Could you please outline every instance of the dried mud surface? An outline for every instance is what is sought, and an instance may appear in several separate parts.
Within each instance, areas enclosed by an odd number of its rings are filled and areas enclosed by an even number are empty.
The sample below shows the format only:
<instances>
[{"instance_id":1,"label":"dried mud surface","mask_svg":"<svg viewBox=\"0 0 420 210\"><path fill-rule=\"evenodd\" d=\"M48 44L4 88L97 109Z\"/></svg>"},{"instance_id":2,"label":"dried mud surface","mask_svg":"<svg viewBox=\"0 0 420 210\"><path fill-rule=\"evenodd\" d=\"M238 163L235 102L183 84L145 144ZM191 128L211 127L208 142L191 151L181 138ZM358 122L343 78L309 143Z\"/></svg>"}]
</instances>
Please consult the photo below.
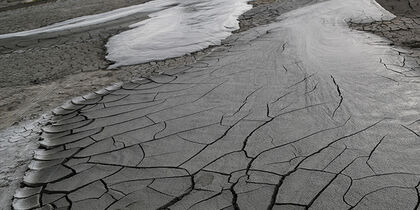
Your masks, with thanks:
<instances>
[{"instance_id":1,"label":"dried mud surface","mask_svg":"<svg viewBox=\"0 0 420 210\"><path fill-rule=\"evenodd\" d=\"M247 206L249 201L276 208L291 207L295 208L324 207L333 203L347 208L373 205L375 200L404 200L409 202L380 202L379 207L418 207L419 184L417 167L411 167L418 153L412 149L419 137L418 120L397 122L380 116L368 106L356 110L353 101L358 98L360 90L351 91L354 77L312 73L287 56L292 54L286 40L270 35L270 30L251 31L244 36L236 34L225 41L222 46L174 59L108 70L103 45L108 37L124 29L131 22L146 18L146 13L136 17L52 37L37 37L26 40L9 40L0 44L0 59L5 70L0 73L6 77L0 91L1 128L29 119L37 118L39 114L58 106L64 101L117 81L126 81L150 75L152 79L118 85L87 96L55 110L56 118L42 132L42 145L49 150L37 150L29 175L15 202L16 207L26 208L43 204L48 207L96 205L108 205L117 208L130 204L130 196L146 193L159 197L163 207L193 205L197 207L225 201L222 205L233 208ZM374 89L394 88L404 90L416 88L420 58L416 51L407 52L395 50L396 60L380 59L380 75L367 74L372 81L366 84ZM277 16L312 1L257 1L254 8L241 16L239 32L274 21ZM15 190L21 178L9 179L10 175L19 177L27 167L28 159L23 158L15 167L1 173L1 192ZM133 181L124 171L150 172L151 177ZM24 129L22 133L29 136L19 143L23 146L34 144L32 136L36 130ZM388 94L383 94L377 110L388 111L386 101L395 100ZM102 179L90 180L89 174L97 169L107 173ZM60 172L49 180L41 180L38 172L48 174L58 168ZM149 136L141 140L128 138L130 133L139 131ZM148 153L134 163L130 153L141 151ZM305 180L296 196L289 196L299 180ZM193 194L207 193L205 200L194 200ZM133 182L134 192L124 188L123 182ZM270 59L262 66L255 66L257 59ZM281 139L276 137L279 126L285 129ZM227 103L222 107L212 104L216 99ZM255 50L247 57L240 56L247 49ZM118 164L100 161L115 158L119 160ZM370 114L376 119L366 121L362 116ZM363 94L375 99L369 88ZM247 69L238 65L238 61L248 64ZM142 185L148 182L156 178L156 184ZM42 185L51 187L47 190L37 188ZM256 78L268 78L260 84ZM378 88L376 81L386 82ZM126 114L133 120L124 121ZM274 88L279 88L280 92L270 92ZM271 165L280 165L279 169L273 169ZM282 68L281 74L272 70ZM339 199L330 201L328 195ZM214 160L208 163L209 154ZM73 182L74 179L90 182ZM80 136L65 133L70 131ZM226 100L225 96L236 96ZM63 134L68 142L62 141Z\"/></svg>"},{"instance_id":2,"label":"dried mud surface","mask_svg":"<svg viewBox=\"0 0 420 210\"><path fill-rule=\"evenodd\" d=\"M341 53L343 46L336 42L324 42L315 60L305 58L297 49L312 52L306 43L312 35L301 33L303 39L298 39L279 22L232 35L222 46L214 48L212 53L196 62L147 79L117 84L74 99L53 110L53 115L48 126L43 127L40 144L25 176L22 187L17 191L12 205L18 209L43 208L92 209L354 209L416 209L420 206L419 129L419 113L416 108L419 100L419 85L419 57L410 52L387 46L377 49L375 42L384 39L362 39L374 47L364 50L364 43L346 48L355 58Z\"/></svg>"}]
</instances>

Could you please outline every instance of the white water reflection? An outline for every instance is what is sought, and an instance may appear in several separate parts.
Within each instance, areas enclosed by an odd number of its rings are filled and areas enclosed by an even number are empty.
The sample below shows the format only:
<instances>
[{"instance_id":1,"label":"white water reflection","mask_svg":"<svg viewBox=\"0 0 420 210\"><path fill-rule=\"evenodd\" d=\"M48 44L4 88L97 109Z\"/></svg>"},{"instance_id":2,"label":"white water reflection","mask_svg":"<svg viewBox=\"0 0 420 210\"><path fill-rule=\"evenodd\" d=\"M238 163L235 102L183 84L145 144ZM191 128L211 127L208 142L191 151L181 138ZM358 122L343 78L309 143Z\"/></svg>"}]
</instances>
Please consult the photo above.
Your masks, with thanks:
<instances>
[{"instance_id":1,"label":"white water reflection","mask_svg":"<svg viewBox=\"0 0 420 210\"><path fill-rule=\"evenodd\" d=\"M114 68L119 66L137 64L155 60L161 60L180 56L206 48L211 45L215 45L220 44L221 40L229 36L233 30L239 29L239 25L237 19L240 15L253 7L247 4L248 0L155 0L143 4L122 8L108 12L76 18L37 29L14 33L0 35L0 39L16 37L22 37L46 33L56 32L99 24L140 13L150 13L149 19L130 25L130 30L126 31L111 38L106 45L108 52L106 58L116 63L109 67Z\"/></svg>"},{"instance_id":2,"label":"white water reflection","mask_svg":"<svg viewBox=\"0 0 420 210\"><path fill-rule=\"evenodd\" d=\"M251 6L247 4L247 0L184 0L179 2L179 5L151 14L149 19L129 26L134 29L126 31L111 38L107 44L108 54L106 59L117 62L110 68L126 65L134 64L180 56L190 52L198 51L212 45L219 45L221 40L229 36L233 30L239 29L239 25L237 19L242 13L251 8Z\"/></svg>"}]
</instances>

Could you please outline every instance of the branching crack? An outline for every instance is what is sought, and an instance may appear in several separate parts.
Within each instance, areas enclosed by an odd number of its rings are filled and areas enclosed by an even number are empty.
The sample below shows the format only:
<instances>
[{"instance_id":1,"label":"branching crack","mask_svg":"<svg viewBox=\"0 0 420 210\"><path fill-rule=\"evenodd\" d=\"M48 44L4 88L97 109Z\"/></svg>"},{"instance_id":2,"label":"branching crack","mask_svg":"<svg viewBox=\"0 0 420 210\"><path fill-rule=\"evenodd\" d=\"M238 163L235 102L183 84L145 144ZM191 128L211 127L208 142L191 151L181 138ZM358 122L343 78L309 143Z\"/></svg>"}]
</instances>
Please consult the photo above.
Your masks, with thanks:
<instances>
[{"instance_id":1,"label":"branching crack","mask_svg":"<svg viewBox=\"0 0 420 210\"><path fill-rule=\"evenodd\" d=\"M335 78L331 75L329 76L332 78L333 82L336 87L336 89L340 99L338 106L334 109L332 116L333 119L337 111L340 107L343 101L343 98L342 93L339 86L336 82Z\"/></svg>"}]
</instances>

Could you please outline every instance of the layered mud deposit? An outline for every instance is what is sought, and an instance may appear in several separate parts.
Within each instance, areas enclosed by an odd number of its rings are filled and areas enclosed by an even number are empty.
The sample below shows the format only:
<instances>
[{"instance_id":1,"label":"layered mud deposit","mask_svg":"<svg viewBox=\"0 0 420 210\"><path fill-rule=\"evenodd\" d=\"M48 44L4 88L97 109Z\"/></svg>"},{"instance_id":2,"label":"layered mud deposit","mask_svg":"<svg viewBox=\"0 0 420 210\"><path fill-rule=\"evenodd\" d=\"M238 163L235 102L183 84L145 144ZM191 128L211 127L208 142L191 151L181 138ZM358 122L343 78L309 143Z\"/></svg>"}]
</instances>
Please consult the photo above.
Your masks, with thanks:
<instances>
[{"instance_id":1,"label":"layered mud deposit","mask_svg":"<svg viewBox=\"0 0 420 210\"><path fill-rule=\"evenodd\" d=\"M381 209L417 209L420 203L419 128L419 59L409 51L390 47L388 41L378 36L349 29L346 22L350 19L359 21L389 19L395 17L370 0L332 0L309 5L282 15L280 21L233 35L222 46L213 48L212 53L196 62L147 79L117 84L72 100L54 110L50 125L43 128L41 147L36 153L23 182L23 187L17 191L12 205L19 209L42 208L103 209L189 209L308 209L347 209L358 208Z\"/></svg>"},{"instance_id":2,"label":"layered mud deposit","mask_svg":"<svg viewBox=\"0 0 420 210\"><path fill-rule=\"evenodd\" d=\"M392 44L413 48L420 48L420 2L415 0L377 0L383 7L397 16L395 19L390 20L386 20L362 24L351 22L349 27L359 30L371 32L386 38L392 41Z\"/></svg>"}]
</instances>

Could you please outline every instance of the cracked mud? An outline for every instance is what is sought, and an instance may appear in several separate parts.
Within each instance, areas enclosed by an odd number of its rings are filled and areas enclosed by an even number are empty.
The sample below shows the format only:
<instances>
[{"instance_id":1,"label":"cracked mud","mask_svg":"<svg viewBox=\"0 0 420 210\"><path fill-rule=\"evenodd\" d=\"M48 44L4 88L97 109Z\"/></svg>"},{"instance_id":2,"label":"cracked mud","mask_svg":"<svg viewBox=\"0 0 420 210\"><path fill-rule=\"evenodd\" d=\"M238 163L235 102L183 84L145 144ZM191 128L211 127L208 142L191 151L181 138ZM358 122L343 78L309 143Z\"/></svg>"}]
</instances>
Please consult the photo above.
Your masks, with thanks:
<instances>
[{"instance_id":1,"label":"cracked mud","mask_svg":"<svg viewBox=\"0 0 420 210\"><path fill-rule=\"evenodd\" d=\"M0 162L0 206L9 206L15 190L21 181L25 169L37 144L36 140L39 130L40 123L36 121L39 115L59 105L64 101L76 96L81 95L117 81L125 81L193 63L197 60L211 52L212 48L178 58L138 65L125 67L118 70L108 71L99 70L106 68L108 62L104 60L104 45L108 36L117 33L130 23L146 18L146 14L140 14L135 16L88 29L67 31L59 36L42 36L0 41L2 45L0 59L4 68L0 68L2 72L0 94L0 129L15 124L12 128L2 130L0 137L0 156L5 157ZM20 27L27 29L53 23L62 19L53 18L60 12L60 18L84 15L111 9L116 6L144 2L143 0L121 2L117 1L107 2L104 6L100 0L83 1L83 4L78 5L78 0L70 0L48 3L53 1L38 1L47 3L36 6L17 8L13 11L2 11L3 19L6 24L2 24L4 31L13 31ZM256 27L254 23L274 21L275 17L269 13L281 14L301 6L309 1L272 1L258 0L253 2L254 8L244 14L245 18L240 21L243 25L241 29ZM30 23L22 20L18 12L24 12L35 16ZM83 7L75 13L65 9L69 7ZM47 9L55 12L44 13ZM27 124L28 119L35 122ZM228 40L224 45L230 45Z\"/></svg>"},{"instance_id":2,"label":"cracked mud","mask_svg":"<svg viewBox=\"0 0 420 210\"><path fill-rule=\"evenodd\" d=\"M287 21L270 24L231 36L225 45L214 48L211 54L188 66L175 68L160 75L127 83L120 83L84 96L76 98L53 110L51 124L43 128L40 144L41 148L36 151L23 182L23 187L17 191L12 206L17 209L43 208L102 209L255 209L417 209L419 205L420 168L419 161L420 124L419 115L419 55L415 52L376 44L383 39L376 37L356 48L364 53L349 51L342 58L338 52L320 52L316 62L298 52L302 46L299 37L290 36L294 32ZM324 65L329 55L334 55L341 62ZM363 56L365 61L356 65L352 56ZM351 37L369 36L354 32ZM364 51L365 46L374 46Z\"/></svg>"},{"instance_id":3,"label":"cracked mud","mask_svg":"<svg viewBox=\"0 0 420 210\"><path fill-rule=\"evenodd\" d=\"M420 202L420 124L419 101L420 53L389 46L386 40L364 33L337 28L323 28L304 18L308 11L321 11L319 15L328 21L328 12L321 9L335 6L333 0L295 11L281 21L232 35L222 46L214 47L208 55L187 65L170 69L160 75L129 82L120 83L74 99L53 110L53 116L40 135L40 149L36 150L20 189L15 194L13 204L14 209L51 209L60 208L69 209L260 209L418 209ZM329 30L346 32L316 37L317 42L311 41L309 30L319 29L318 34ZM353 45L331 40L339 36ZM304 5L315 1L298 1Z\"/></svg>"}]
</instances>

